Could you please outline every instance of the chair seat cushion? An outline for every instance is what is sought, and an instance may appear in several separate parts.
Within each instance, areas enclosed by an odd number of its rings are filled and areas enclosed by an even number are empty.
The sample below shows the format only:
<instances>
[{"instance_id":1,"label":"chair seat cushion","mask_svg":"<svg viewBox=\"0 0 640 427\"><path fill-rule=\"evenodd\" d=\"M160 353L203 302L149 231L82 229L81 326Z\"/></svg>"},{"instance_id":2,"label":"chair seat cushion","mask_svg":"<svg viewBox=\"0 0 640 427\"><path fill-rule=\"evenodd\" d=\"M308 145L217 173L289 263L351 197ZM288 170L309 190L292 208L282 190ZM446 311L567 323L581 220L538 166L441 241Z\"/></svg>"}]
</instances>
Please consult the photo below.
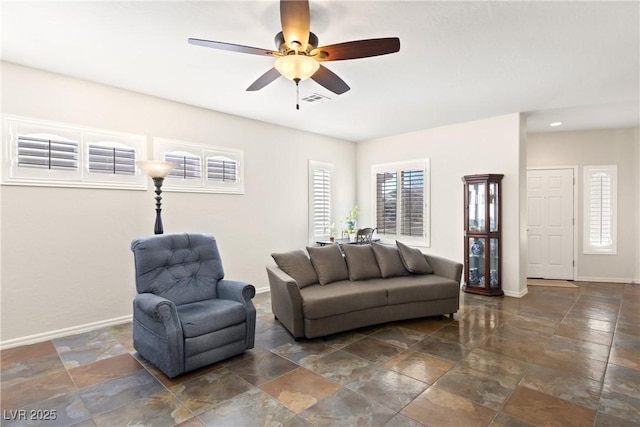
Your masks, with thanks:
<instances>
[{"instance_id":1,"label":"chair seat cushion","mask_svg":"<svg viewBox=\"0 0 640 427\"><path fill-rule=\"evenodd\" d=\"M185 339L199 336L223 329L246 321L247 312L243 304L235 301L220 299L211 299L176 306Z\"/></svg>"}]
</instances>

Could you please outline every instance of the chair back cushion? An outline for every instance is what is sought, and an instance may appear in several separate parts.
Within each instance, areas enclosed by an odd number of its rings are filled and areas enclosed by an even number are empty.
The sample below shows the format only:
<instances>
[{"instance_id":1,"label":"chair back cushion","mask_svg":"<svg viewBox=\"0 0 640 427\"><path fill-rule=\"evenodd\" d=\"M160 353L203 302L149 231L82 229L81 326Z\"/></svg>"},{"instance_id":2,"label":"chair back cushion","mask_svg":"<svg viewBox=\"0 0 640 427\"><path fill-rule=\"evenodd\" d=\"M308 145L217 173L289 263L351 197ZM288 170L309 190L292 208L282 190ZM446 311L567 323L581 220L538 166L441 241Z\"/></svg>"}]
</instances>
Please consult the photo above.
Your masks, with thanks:
<instances>
[{"instance_id":1,"label":"chair back cushion","mask_svg":"<svg viewBox=\"0 0 640 427\"><path fill-rule=\"evenodd\" d=\"M171 300L177 305L216 298L216 283L224 277L222 262L215 238L207 234L183 234L174 234L157 235L134 240L131 245L135 262L136 288L138 293L152 293Z\"/></svg>"}]
</instances>

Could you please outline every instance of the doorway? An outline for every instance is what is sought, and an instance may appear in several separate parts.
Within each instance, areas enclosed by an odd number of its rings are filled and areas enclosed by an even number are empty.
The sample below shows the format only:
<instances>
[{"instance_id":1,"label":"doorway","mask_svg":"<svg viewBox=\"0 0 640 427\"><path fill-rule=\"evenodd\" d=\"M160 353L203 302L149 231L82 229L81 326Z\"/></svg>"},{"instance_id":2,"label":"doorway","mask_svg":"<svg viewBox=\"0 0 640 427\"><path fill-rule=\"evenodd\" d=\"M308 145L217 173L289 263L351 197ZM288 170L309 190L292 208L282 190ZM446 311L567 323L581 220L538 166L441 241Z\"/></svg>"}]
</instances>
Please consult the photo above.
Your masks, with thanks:
<instances>
[{"instance_id":1,"label":"doorway","mask_svg":"<svg viewBox=\"0 0 640 427\"><path fill-rule=\"evenodd\" d=\"M573 280L575 268L575 227L576 223L575 194L575 181L576 167L561 167L557 168L531 168L527 170L527 215L528 221L527 236L528 252L527 277L534 278Z\"/></svg>"}]
</instances>

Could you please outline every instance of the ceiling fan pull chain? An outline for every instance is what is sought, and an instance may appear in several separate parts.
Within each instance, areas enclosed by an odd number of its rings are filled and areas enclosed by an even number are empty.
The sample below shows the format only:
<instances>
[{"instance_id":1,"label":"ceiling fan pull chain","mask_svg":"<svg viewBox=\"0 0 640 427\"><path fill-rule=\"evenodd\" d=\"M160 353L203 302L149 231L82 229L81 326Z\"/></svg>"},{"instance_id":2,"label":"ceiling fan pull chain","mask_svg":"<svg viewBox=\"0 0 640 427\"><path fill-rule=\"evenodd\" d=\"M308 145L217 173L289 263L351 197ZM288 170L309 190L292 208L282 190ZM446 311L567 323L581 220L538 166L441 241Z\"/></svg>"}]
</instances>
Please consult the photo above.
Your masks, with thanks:
<instances>
[{"instance_id":1,"label":"ceiling fan pull chain","mask_svg":"<svg viewBox=\"0 0 640 427\"><path fill-rule=\"evenodd\" d=\"M296 110L299 110L299 85L300 79L295 79L296 87Z\"/></svg>"}]
</instances>

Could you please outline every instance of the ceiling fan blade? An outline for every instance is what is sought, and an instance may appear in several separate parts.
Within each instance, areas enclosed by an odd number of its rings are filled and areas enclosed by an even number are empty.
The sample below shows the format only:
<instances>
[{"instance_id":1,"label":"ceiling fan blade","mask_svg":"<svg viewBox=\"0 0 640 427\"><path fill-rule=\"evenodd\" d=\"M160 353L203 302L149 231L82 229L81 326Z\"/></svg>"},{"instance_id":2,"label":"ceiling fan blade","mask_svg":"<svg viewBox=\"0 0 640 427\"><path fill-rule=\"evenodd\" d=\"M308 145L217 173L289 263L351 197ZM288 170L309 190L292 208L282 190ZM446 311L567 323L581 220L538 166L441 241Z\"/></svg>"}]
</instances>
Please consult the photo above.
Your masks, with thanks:
<instances>
[{"instance_id":1,"label":"ceiling fan blade","mask_svg":"<svg viewBox=\"0 0 640 427\"><path fill-rule=\"evenodd\" d=\"M257 48L229 43L214 41L191 38L187 39L190 44L195 45L211 48L236 52L266 56L280 56L280 53L266 49Z\"/></svg>"},{"instance_id":2,"label":"ceiling fan blade","mask_svg":"<svg viewBox=\"0 0 640 427\"><path fill-rule=\"evenodd\" d=\"M309 40L310 28L310 19L309 4L308 0L281 0L280 5L280 11L282 28L285 41L290 48L297 49L296 42L299 43L299 50L305 51Z\"/></svg>"},{"instance_id":3,"label":"ceiling fan blade","mask_svg":"<svg viewBox=\"0 0 640 427\"><path fill-rule=\"evenodd\" d=\"M278 78L281 75L276 68L272 68L260 77L245 90L247 91L256 91L261 89Z\"/></svg>"},{"instance_id":4,"label":"ceiling fan blade","mask_svg":"<svg viewBox=\"0 0 640 427\"><path fill-rule=\"evenodd\" d=\"M344 93L351 88L338 76L327 68L320 64L320 68L310 77L315 81L327 89L339 95Z\"/></svg>"},{"instance_id":5,"label":"ceiling fan blade","mask_svg":"<svg viewBox=\"0 0 640 427\"><path fill-rule=\"evenodd\" d=\"M400 49L400 40L396 37L384 38L370 39L340 43L321 47L315 49L310 53L319 61L327 61L344 60L371 57L398 52Z\"/></svg>"}]
</instances>

